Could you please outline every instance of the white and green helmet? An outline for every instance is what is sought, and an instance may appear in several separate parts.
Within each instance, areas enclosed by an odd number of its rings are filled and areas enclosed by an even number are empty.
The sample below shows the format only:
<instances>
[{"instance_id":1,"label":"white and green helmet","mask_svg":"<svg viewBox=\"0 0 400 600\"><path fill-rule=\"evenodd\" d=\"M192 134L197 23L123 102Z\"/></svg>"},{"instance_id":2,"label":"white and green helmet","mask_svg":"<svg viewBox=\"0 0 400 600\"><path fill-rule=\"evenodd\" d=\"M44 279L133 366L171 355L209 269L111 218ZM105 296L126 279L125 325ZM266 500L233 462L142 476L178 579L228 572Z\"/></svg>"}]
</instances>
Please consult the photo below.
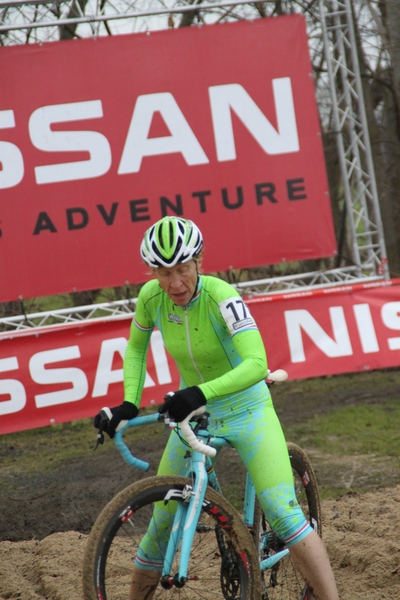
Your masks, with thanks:
<instances>
[{"instance_id":1,"label":"white and green helmet","mask_svg":"<svg viewBox=\"0 0 400 600\"><path fill-rule=\"evenodd\" d=\"M140 248L141 257L148 266L153 267L171 267L181 263L185 263L196 257L201 252L203 241L202 235L199 229L191 220L187 220L179 217L172 217L166 216L157 222L146 231L145 235Z\"/></svg>"}]
</instances>

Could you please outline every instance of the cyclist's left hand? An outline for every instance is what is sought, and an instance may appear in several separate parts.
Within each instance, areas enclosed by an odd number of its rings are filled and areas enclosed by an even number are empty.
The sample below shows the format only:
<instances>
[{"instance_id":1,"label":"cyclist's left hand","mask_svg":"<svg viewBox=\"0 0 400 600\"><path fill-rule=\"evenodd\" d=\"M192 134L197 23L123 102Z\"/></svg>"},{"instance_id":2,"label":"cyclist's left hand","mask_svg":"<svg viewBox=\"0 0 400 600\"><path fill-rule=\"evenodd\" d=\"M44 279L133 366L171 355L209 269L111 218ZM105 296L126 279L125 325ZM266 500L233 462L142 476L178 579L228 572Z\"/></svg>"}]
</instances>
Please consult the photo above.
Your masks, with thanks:
<instances>
[{"instance_id":1,"label":"cyclist's left hand","mask_svg":"<svg viewBox=\"0 0 400 600\"><path fill-rule=\"evenodd\" d=\"M161 414L168 412L169 417L174 421L178 423L182 421L191 413L207 403L206 399L200 388L196 386L192 386L178 391L170 395L165 396L163 405L159 408L158 412Z\"/></svg>"}]
</instances>

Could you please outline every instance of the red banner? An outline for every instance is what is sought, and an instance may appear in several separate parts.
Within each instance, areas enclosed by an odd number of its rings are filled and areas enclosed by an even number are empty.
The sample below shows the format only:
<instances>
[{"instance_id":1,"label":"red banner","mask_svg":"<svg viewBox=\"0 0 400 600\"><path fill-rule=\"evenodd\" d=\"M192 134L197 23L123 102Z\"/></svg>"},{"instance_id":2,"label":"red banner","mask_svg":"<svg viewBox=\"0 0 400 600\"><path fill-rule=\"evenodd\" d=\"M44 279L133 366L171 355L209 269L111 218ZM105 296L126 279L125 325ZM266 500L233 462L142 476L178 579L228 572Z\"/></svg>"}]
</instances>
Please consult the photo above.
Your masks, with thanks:
<instances>
[{"instance_id":1,"label":"red banner","mask_svg":"<svg viewBox=\"0 0 400 600\"><path fill-rule=\"evenodd\" d=\"M292 379L296 379L400 366L400 279L338 287L271 296L248 300L248 304L262 333L271 365L271 369L282 368L286 369Z\"/></svg>"},{"instance_id":2,"label":"red banner","mask_svg":"<svg viewBox=\"0 0 400 600\"><path fill-rule=\"evenodd\" d=\"M292 15L275 18L139 34L0 48L0 70L4 84L0 91L0 301L142 282L147 278L137 250L146 228L167 213L193 219L204 232L207 251L204 267L207 272L334 255L336 249L304 17Z\"/></svg>"},{"instance_id":3,"label":"red banner","mask_svg":"<svg viewBox=\"0 0 400 600\"><path fill-rule=\"evenodd\" d=\"M119 404L123 400L122 361L129 335L130 317L112 320L88 322L5 334L0 334L0 434L93 416L101 407ZM285 368L293 379L400 366L400 279L379 283L329 288L315 292L309 291L250 299L247 303L260 329L266 346L270 369ZM147 374L142 401L143 406L160 403L166 393L179 387L179 377L173 362L166 352L159 332L155 331L152 337L147 366Z\"/></svg>"}]
</instances>

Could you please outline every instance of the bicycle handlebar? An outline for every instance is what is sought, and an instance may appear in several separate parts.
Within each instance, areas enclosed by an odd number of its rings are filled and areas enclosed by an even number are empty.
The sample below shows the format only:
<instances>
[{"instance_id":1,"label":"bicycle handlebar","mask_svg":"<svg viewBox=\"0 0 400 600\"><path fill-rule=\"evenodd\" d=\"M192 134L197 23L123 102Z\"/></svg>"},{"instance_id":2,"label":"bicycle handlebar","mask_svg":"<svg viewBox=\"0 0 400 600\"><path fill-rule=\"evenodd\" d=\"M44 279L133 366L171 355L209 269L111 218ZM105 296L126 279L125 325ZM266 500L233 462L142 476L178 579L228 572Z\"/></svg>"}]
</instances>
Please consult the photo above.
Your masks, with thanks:
<instances>
[{"instance_id":1,"label":"bicycle handlebar","mask_svg":"<svg viewBox=\"0 0 400 600\"><path fill-rule=\"evenodd\" d=\"M284 370L282 369L278 369L272 372L268 370L267 376L267 380L279 382L277 381L285 381L288 377L288 373Z\"/></svg>"},{"instance_id":2,"label":"bicycle handlebar","mask_svg":"<svg viewBox=\"0 0 400 600\"><path fill-rule=\"evenodd\" d=\"M126 462L130 465L146 472L150 466L148 462L139 459L133 456L123 439L123 433L129 428L157 422L164 419L158 412L154 414L142 417L137 417L127 422L123 422L123 426L117 430L114 437L114 441L117 448ZM206 444L200 439L197 438L190 425L189 422L194 416L202 415L207 409L203 406L188 415L186 419L180 423L180 428L187 442L192 449L210 457L214 457L218 451L214 448ZM287 372L282 369L279 369L273 372L268 371L267 379L271 381L282 381L286 380L288 376ZM167 414L165 420L172 429L176 424L168 420ZM108 408L103 410L110 412Z\"/></svg>"},{"instance_id":3,"label":"bicycle handlebar","mask_svg":"<svg viewBox=\"0 0 400 600\"><path fill-rule=\"evenodd\" d=\"M190 419L195 416L203 414L206 410L206 406L203 406L189 414L187 418L180 423L181 432L192 449L212 458L216 455L217 451L216 449L204 443L201 439L197 438L192 429L189 423Z\"/></svg>"},{"instance_id":4,"label":"bicycle handlebar","mask_svg":"<svg viewBox=\"0 0 400 600\"><path fill-rule=\"evenodd\" d=\"M142 417L137 417L128 422L120 429L115 433L114 442L122 457L129 465L144 471L148 470L150 466L148 462L144 461L133 456L130 450L123 439L123 435L127 429L157 422L163 420L158 413ZM190 419L205 412L205 407L200 407L200 409L194 411L183 421L180 424L181 431L191 448L204 454L213 458L216 454L216 449L206 444L201 440L196 437L189 423ZM176 424L170 421L168 426L172 427Z\"/></svg>"},{"instance_id":5,"label":"bicycle handlebar","mask_svg":"<svg viewBox=\"0 0 400 600\"><path fill-rule=\"evenodd\" d=\"M150 466L148 462L139 459L133 456L123 439L123 435L126 430L132 427L136 427L147 424L159 422L160 418L159 412L147 416L137 417L129 421L127 421L125 425L115 433L114 439L114 443L124 459L129 465L144 471L148 470Z\"/></svg>"}]
</instances>

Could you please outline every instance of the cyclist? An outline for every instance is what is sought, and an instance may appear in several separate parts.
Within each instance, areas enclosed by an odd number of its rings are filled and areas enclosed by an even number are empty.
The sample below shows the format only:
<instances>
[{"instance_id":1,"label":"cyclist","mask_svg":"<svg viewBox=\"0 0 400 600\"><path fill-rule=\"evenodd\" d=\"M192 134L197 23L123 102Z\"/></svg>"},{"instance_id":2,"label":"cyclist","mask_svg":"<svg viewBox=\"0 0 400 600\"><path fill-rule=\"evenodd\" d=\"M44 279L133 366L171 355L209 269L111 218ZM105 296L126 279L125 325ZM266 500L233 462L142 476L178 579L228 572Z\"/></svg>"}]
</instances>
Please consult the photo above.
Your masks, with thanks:
<instances>
[{"instance_id":1,"label":"cyclist","mask_svg":"<svg viewBox=\"0 0 400 600\"><path fill-rule=\"evenodd\" d=\"M146 373L146 355L151 334L155 325L160 330L166 348L176 362L181 378L180 389L166 399L159 411L180 422L195 409L206 404L210 416L210 428L213 434L227 438L237 450L251 477L264 513L277 534L288 546L295 565L313 592L313 597L323 600L335 600L339 598L333 574L324 544L306 520L297 502L286 442L265 381L267 374L267 360L261 336L248 308L234 288L222 280L201 274L203 237L199 229L192 221L176 217L164 217L146 231L140 250L142 259L150 268L155 278L146 283L140 291L124 362L125 402L111 409L113 415L105 430L112 438L122 421L137 416ZM152 600L160 577L163 559L159 547L153 544L150 529L142 541L135 560L129 600ZM186 474L185 447L177 435L172 434L169 438L158 469L158 475ZM99 414L95 419L95 427L99 422Z\"/></svg>"}]
</instances>

